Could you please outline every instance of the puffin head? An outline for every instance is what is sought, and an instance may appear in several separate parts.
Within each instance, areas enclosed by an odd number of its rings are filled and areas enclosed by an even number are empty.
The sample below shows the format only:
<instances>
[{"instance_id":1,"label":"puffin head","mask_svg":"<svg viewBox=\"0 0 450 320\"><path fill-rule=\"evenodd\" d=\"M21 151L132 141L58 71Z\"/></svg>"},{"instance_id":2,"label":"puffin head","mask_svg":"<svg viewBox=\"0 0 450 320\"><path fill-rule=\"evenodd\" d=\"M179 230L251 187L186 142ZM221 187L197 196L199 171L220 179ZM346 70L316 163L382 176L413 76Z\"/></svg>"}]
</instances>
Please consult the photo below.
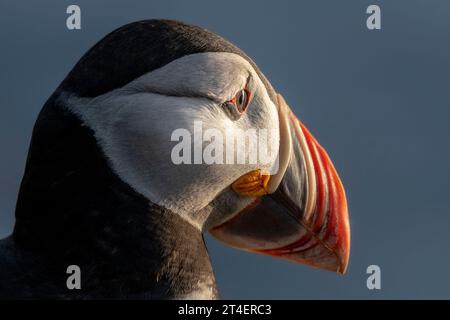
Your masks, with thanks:
<instances>
[{"instance_id":1,"label":"puffin head","mask_svg":"<svg viewBox=\"0 0 450 320\"><path fill-rule=\"evenodd\" d=\"M350 236L345 192L337 173L328 155L296 116L281 95L275 91L253 61L239 49L222 38L204 29L173 21L161 20L147 20L126 25L104 38L83 57L57 91L56 104L77 117L83 125L91 130L111 169L119 178L151 203L170 210L202 232L209 232L215 237L235 248L268 255L342 273L346 270L349 256Z\"/></svg>"}]
</instances>

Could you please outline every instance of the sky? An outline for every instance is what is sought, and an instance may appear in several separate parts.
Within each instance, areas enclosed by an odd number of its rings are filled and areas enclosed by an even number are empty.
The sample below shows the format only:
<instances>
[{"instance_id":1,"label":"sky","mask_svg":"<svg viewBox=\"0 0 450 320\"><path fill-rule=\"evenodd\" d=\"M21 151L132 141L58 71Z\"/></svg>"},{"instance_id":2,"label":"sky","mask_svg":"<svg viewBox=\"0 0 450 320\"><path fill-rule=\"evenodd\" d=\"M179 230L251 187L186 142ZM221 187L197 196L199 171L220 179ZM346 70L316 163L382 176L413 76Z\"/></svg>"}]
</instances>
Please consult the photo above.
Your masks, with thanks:
<instances>
[{"instance_id":1,"label":"sky","mask_svg":"<svg viewBox=\"0 0 450 320\"><path fill-rule=\"evenodd\" d=\"M234 250L206 235L206 239L221 297L233 299L304 299L325 298L348 299L450 298L450 199L449 193L450 169L449 83L450 65L450 1L432 0L367 1L363 0L257 1L199 1L137 1L45 1L2 0L0 4L0 198L0 238L11 234L14 223L14 209L34 122L43 104L83 54L107 33L129 22L153 18L175 19L204 27L223 36L245 51L258 65L278 92L283 94L296 114L328 151L341 177L347 192L352 233L350 263L347 274L343 276L263 256ZM66 7L75 3L81 7L81 30L70 31L66 27ZM368 30L366 9L371 3L381 7L381 30ZM366 285L368 265L378 265L381 270L381 290L369 290Z\"/></svg>"}]
</instances>

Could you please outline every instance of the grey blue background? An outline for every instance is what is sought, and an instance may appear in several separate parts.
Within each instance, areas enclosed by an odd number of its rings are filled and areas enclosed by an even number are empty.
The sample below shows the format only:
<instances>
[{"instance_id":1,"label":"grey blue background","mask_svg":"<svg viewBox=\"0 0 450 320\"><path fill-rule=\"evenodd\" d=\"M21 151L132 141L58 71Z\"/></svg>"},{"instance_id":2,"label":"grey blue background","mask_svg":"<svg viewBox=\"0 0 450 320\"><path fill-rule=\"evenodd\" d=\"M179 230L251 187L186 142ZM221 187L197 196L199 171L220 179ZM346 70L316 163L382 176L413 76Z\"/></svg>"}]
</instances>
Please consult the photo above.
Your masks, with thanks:
<instances>
[{"instance_id":1,"label":"grey blue background","mask_svg":"<svg viewBox=\"0 0 450 320\"><path fill-rule=\"evenodd\" d=\"M342 178L348 195L352 232L352 250L348 274L342 276L267 257L233 250L207 236L207 242L222 298L360 298L367 299L390 298L450 298L450 198L449 191L450 171L449 128L450 22L450 2L445 0L349 1L205 1L34 1L1 0L0 9L0 238L11 234L14 222L14 209L33 124L42 105L82 55L107 33L126 23L146 18L173 18L205 27L234 42L253 58L277 90L284 95L297 114L329 152ZM69 31L66 27L66 6L77 3L82 9L82 31ZM366 27L366 7L376 3L382 8L382 31L369 31ZM366 287L366 267L371 264L380 265L382 273L382 290L370 292Z\"/></svg>"}]
</instances>

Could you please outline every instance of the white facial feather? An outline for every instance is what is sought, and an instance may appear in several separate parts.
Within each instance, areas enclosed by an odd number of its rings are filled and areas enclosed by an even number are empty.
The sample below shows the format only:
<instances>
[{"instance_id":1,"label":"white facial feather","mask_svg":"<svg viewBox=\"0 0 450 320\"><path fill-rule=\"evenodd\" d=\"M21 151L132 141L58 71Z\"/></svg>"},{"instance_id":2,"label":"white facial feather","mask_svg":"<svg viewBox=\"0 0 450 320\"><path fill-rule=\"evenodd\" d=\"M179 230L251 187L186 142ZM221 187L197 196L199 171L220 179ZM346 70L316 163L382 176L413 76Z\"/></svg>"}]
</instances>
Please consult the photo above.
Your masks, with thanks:
<instances>
[{"instance_id":1,"label":"white facial feather","mask_svg":"<svg viewBox=\"0 0 450 320\"><path fill-rule=\"evenodd\" d=\"M122 180L151 201L174 211L199 228L203 226L207 214L196 214L239 177L254 169L267 169L273 164L244 164L240 165L222 164L185 164L175 165L171 159L171 150L177 143L170 140L174 130L182 128L194 133L194 121L202 121L203 133L208 129L217 129L225 135L225 130L274 129L279 129L277 108L268 96L266 89L258 75L247 61L238 55L230 53L200 53L183 57L140 77L123 87L94 98L82 98L65 93L59 99L70 110L80 117L84 124L93 130L98 141L112 168ZM239 120L232 121L221 105L232 98L237 92L245 87L248 80L247 88L252 92L252 98L246 112ZM279 138L275 137L276 145L270 146L278 151Z\"/></svg>"}]
</instances>

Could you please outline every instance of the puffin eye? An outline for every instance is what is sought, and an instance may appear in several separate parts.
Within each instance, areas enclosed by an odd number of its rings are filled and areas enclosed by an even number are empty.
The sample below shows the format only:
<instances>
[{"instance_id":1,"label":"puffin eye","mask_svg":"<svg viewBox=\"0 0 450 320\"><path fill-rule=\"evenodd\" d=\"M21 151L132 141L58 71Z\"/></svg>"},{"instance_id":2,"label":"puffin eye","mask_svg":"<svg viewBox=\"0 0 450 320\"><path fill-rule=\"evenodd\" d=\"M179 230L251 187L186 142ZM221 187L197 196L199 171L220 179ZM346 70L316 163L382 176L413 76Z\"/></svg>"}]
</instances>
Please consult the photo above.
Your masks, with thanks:
<instances>
[{"instance_id":1,"label":"puffin eye","mask_svg":"<svg viewBox=\"0 0 450 320\"><path fill-rule=\"evenodd\" d=\"M233 120L238 120L246 110L247 107L249 103L250 97L250 92L246 89L242 89L230 100L223 105L225 109L229 115Z\"/></svg>"},{"instance_id":2,"label":"puffin eye","mask_svg":"<svg viewBox=\"0 0 450 320\"><path fill-rule=\"evenodd\" d=\"M227 114L234 120L238 120L243 114L246 110L248 106L250 100L251 94L249 90L245 89L240 89L237 93L232 99L224 103L223 106Z\"/></svg>"},{"instance_id":3,"label":"puffin eye","mask_svg":"<svg viewBox=\"0 0 450 320\"><path fill-rule=\"evenodd\" d=\"M250 94L247 89L243 89L238 92L233 100L235 101L235 104L237 109L240 114L244 113L248 105L249 101Z\"/></svg>"}]
</instances>

